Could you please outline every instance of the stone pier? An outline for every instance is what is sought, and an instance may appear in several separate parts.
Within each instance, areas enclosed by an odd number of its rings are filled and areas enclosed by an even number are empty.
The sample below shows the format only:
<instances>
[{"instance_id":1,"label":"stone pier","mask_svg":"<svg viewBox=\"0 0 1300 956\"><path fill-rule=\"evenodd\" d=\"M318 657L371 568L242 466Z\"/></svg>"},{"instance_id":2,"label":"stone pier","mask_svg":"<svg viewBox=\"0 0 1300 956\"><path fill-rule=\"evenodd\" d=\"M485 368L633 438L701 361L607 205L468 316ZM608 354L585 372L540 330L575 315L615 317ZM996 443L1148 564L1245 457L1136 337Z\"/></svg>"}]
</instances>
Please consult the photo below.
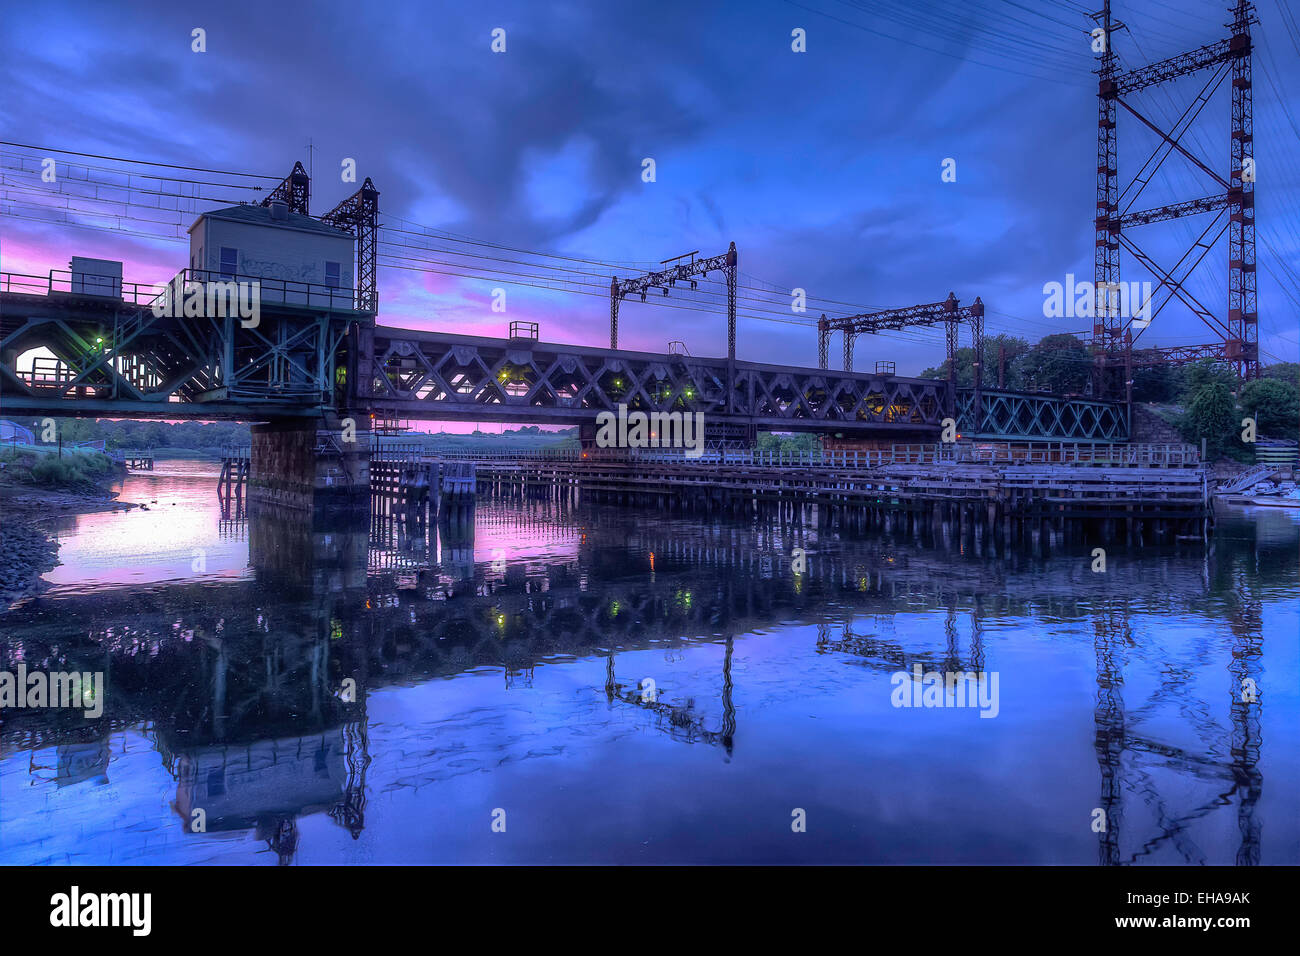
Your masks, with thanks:
<instances>
[{"instance_id":1,"label":"stone pier","mask_svg":"<svg viewBox=\"0 0 1300 956\"><path fill-rule=\"evenodd\" d=\"M249 502L266 507L292 509L298 511L368 511L369 489L369 415L358 413L349 416L328 415L325 419L293 419L252 426ZM347 427L351 421L356 429Z\"/></svg>"}]
</instances>

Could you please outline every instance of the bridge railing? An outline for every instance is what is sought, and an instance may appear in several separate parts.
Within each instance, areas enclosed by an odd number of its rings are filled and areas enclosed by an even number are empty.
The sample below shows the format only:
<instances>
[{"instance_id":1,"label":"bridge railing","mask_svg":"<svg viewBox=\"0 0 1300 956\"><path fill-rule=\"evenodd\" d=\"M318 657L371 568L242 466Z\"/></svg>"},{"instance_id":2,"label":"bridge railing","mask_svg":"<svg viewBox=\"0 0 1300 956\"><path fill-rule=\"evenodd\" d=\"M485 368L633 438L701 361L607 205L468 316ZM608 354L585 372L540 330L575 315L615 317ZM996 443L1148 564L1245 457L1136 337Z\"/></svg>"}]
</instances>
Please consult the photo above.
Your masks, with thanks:
<instances>
[{"instance_id":1,"label":"bridge railing","mask_svg":"<svg viewBox=\"0 0 1300 956\"><path fill-rule=\"evenodd\" d=\"M47 275L38 275L7 272L0 272L0 292L34 295L71 294L122 301L141 306L150 304L158 294L158 285L123 282L113 278L102 286L85 285L86 278L110 278L76 275L69 270L51 270Z\"/></svg>"},{"instance_id":2,"label":"bridge railing","mask_svg":"<svg viewBox=\"0 0 1300 956\"><path fill-rule=\"evenodd\" d=\"M73 273L69 270L51 270L49 274L48 294L71 294L89 296L97 298L118 299L131 304L142 306L150 305L159 295L159 286L155 283L145 284L121 281L115 278L100 285L87 284L86 279L101 278Z\"/></svg>"},{"instance_id":3,"label":"bridge railing","mask_svg":"<svg viewBox=\"0 0 1300 956\"><path fill-rule=\"evenodd\" d=\"M352 288L309 282L186 268L177 273L171 283L180 282L182 290L188 288L185 283L202 285L205 304L208 296L208 285L231 282L257 284L260 303L308 307L340 311L353 309L356 290ZM44 276L0 271L0 292L40 295L63 294L118 300L141 307L152 306L165 292L167 286L159 283L139 283L120 281L115 277L101 285L87 284L86 280L100 277L86 276L67 270L54 269Z\"/></svg>"},{"instance_id":4,"label":"bridge railing","mask_svg":"<svg viewBox=\"0 0 1300 956\"><path fill-rule=\"evenodd\" d=\"M36 295L45 295L49 293L49 277L7 272L0 272L0 292Z\"/></svg>"},{"instance_id":5,"label":"bridge railing","mask_svg":"<svg viewBox=\"0 0 1300 956\"><path fill-rule=\"evenodd\" d=\"M356 289L319 283L188 268L180 271L172 280L172 284L181 283L181 289L193 288L190 284L203 287L205 298L212 287L231 282L257 286L260 305L273 304L325 309L332 311L354 310Z\"/></svg>"},{"instance_id":6,"label":"bridge railing","mask_svg":"<svg viewBox=\"0 0 1300 956\"><path fill-rule=\"evenodd\" d=\"M1200 454L1197 446L1180 443L1103 443L1029 442L1020 444L1006 443L972 443L971 460L1015 464L1046 464L1059 463L1108 465L1115 464L1170 466L1200 464Z\"/></svg>"},{"instance_id":7,"label":"bridge railing","mask_svg":"<svg viewBox=\"0 0 1300 956\"><path fill-rule=\"evenodd\" d=\"M465 461L488 460L567 461L579 460L581 454L575 449L526 449L522 450L490 449L479 451L440 449L434 444L423 445L375 446L371 453L383 459L399 459L407 457L423 457Z\"/></svg>"}]
</instances>

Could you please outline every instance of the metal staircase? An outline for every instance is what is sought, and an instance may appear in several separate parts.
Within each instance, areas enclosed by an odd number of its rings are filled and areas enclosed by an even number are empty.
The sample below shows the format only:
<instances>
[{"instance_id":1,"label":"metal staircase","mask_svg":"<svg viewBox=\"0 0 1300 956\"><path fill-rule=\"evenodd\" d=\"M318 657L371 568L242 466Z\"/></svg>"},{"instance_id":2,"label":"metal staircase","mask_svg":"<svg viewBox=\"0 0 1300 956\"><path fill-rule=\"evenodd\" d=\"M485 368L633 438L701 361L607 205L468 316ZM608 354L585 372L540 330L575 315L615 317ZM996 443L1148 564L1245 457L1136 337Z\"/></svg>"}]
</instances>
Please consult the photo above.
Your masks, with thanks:
<instances>
[{"instance_id":1,"label":"metal staircase","mask_svg":"<svg viewBox=\"0 0 1300 956\"><path fill-rule=\"evenodd\" d=\"M1220 484L1217 489L1217 493L1238 494L1252 487L1257 483L1268 479L1281 470L1277 467L1265 464L1258 464L1250 469Z\"/></svg>"}]
</instances>

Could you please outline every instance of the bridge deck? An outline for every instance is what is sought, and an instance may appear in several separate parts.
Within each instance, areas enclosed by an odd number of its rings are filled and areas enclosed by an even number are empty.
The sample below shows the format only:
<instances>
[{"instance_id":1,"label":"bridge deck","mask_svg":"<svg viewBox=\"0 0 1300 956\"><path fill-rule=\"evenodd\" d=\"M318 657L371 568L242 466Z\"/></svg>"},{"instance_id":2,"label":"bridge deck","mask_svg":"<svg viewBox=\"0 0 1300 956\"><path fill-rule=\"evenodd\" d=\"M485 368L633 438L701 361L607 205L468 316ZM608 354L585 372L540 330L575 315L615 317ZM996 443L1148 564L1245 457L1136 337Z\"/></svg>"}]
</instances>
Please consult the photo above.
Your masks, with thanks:
<instances>
[{"instance_id":1,"label":"bridge deck","mask_svg":"<svg viewBox=\"0 0 1300 956\"><path fill-rule=\"evenodd\" d=\"M0 274L0 389L7 407L26 413L65 416L165 417L262 421L344 411L412 420L559 424L592 428L603 412L700 415L713 443L751 444L758 429L813 432L848 439L935 440L949 417L970 437L1115 442L1128 438L1127 414L1123 405L1062 396L950 388L939 380L539 342L530 338L491 338L375 325L372 314L342 307L338 290L264 298L256 324L226 315L156 315L145 287L123 283L123 297L85 295L38 288L41 278ZM44 365L19 357L46 349Z\"/></svg>"},{"instance_id":2,"label":"bridge deck","mask_svg":"<svg viewBox=\"0 0 1300 956\"><path fill-rule=\"evenodd\" d=\"M946 384L936 380L832 371L688 356L407 330L378 326L362 334L373 365L360 384L365 400L392 417L405 419L534 421L556 424L591 424L600 412L682 413L702 413L706 424L864 434L936 434L947 412Z\"/></svg>"}]
</instances>

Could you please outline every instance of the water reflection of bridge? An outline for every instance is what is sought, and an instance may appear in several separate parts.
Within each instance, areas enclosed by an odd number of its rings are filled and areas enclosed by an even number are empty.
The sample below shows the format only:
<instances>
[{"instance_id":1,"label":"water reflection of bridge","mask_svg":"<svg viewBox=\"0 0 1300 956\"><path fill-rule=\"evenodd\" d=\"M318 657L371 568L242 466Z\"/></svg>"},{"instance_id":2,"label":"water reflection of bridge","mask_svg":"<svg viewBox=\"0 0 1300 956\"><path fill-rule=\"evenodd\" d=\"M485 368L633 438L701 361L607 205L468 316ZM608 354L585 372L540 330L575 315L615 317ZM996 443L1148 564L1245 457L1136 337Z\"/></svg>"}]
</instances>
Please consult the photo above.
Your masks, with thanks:
<instances>
[{"instance_id":1,"label":"water reflection of bridge","mask_svg":"<svg viewBox=\"0 0 1300 956\"><path fill-rule=\"evenodd\" d=\"M1211 862L1188 832L1192 825L1224 807L1236 806L1240 842L1235 861L1240 866L1260 863L1260 825L1255 812L1262 793L1260 703L1256 693L1261 683L1262 623L1259 587L1238 569L1218 567L1214 572L1232 577L1234 598L1228 621L1232 637L1225 687L1229 701L1229 730L1212 718L1206 703L1192 689L1196 673L1208 663L1209 649L1203 645L1190 648L1170 646L1156 630L1143 634L1143 652L1162 661L1157 685L1136 708L1123 699L1134 641L1127 602L1119 599L1096 608L1094 616L1097 681L1095 749L1101 774L1101 801L1106 827L1099 835L1099 862L1105 866L1160 860L1157 854L1172 847L1177 861L1202 865ZM1201 796L1183 799L1192 806L1173 810L1161 785L1172 771L1187 790L1200 786ZM1193 740L1183 744L1159 736L1172 717L1178 729L1192 732ZM1144 840L1123 844L1120 837L1130 828L1138 833L1155 833ZM1125 796L1141 798L1141 805L1126 805ZM1137 812L1145 813L1146 818L1133 822Z\"/></svg>"},{"instance_id":2,"label":"water reflection of bridge","mask_svg":"<svg viewBox=\"0 0 1300 956\"><path fill-rule=\"evenodd\" d=\"M534 668L559 654L606 659L605 699L646 714L649 725L679 741L719 746L728 755L743 737L730 663L736 638L786 620L814 628L817 653L857 661L876 673L997 669L997 645L988 641L988 620L1029 616L1093 622L1097 663L1096 744L1107 830L1099 836L1101 863L1204 858L1188 830L1220 807L1236 805L1242 840L1237 862L1259 861L1259 704L1240 700L1241 682L1259 679L1262 630L1258 580L1243 573L1241 561L1254 560L1230 540L1221 541L1188 587L1189 563L1173 553L1144 562L1143 614L1216 613L1212 597L1186 599L1212 581L1234 596L1227 726L1209 717L1214 707L1189 676L1214 673L1217 658L1212 636L1186 647L1166 647L1157 633L1132 634L1133 600L1098 593L1086 562L1046 561L1028 553L978 553L889 533L856 541L794 520L704 524L679 517L649 528L616 509L567 510L551 501L520 512L496 509L489 501L476 516L477 531L562 544L504 565L473 558L474 524L441 541L445 528L426 528L423 558L382 515L362 529L286 528L256 516L248 533L256 574L252 579L58 597L56 614L20 607L9 618L22 640L3 644L1 667L105 671L109 692L100 722L57 711L6 712L0 747L33 753L32 773L65 784L108 775L107 742L112 734L143 725L177 784L177 812L208 809L208 829L254 828L284 860L293 855L298 817L324 811L356 836L365 825L365 771L370 761L366 701L377 688L499 666L507 687L526 685ZM715 709L617 677L616 658L634 651L708 646L721 651ZM941 612L943 624L931 638L901 637L893 625L899 614ZM357 680L357 701L341 701L338 688L347 676ZM1186 807L1189 783L1207 791ZM795 547L805 552L800 571L790 560ZM57 747L54 766L36 752Z\"/></svg>"},{"instance_id":3,"label":"water reflection of bridge","mask_svg":"<svg viewBox=\"0 0 1300 956\"><path fill-rule=\"evenodd\" d=\"M608 701L618 701L646 711L653 715L655 727L674 739L689 743L702 742L722 747L728 755L732 753L736 731L736 715L733 699L732 661L735 637L728 635L725 640L725 654L722 666L720 697L722 709L721 727L715 730L708 728L703 717L696 712L694 697L677 704L658 698L658 690L648 685L645 678L630 687L619 682L615 675L615 652L611 649L607 657L605 691Z\"/></svg>"}]
</instances>

